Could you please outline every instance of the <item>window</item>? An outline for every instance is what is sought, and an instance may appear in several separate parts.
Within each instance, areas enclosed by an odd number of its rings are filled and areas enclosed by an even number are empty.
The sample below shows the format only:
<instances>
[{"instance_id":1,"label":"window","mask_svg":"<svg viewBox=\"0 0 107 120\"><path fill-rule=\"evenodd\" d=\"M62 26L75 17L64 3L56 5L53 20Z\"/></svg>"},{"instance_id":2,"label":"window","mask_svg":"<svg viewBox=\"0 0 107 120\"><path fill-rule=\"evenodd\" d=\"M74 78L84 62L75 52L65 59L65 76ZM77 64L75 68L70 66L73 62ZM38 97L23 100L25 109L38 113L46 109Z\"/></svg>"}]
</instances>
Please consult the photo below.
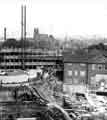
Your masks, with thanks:
<instances>
[{"instance_id":1,"label":"window","mask_svg":"<svg viewBox=\"0 0 107 120\"><path fill-rule=\"evenodd\" d=\"M68 76L72 76L72 70L69 70L68 72Z\"/></svg>"},{"instance_id":2,"label":"window","mask_svg":"<svg viewBox=\"0 0 107 120\"><path fill-rule=\"evenodd\" d=\"M80 66L85 66L85 64L83 63L81 63Z\"/></svg>"},{"instance_id":3,"label":"window","mask_svg":"<svg viewBox=\"0 0 107 120\"><path fill-rule=\"evenodd\" d=\"M76 76L78 76L78 71L76 69L74 72L75 77Z\"/></svg>"},{"instance_id":4,"label":"window","mask_svg":"<svg viewBox=\"0 0 107 120\"><path fill-rule=\"evenodd\" d=\"M80 71L80 76L84 77L86 74L86 72L84 71Z\"/></svg>"},{"instance_id":5,"label":"window","mask_svg":"<svg viewBox=\"0 0 107 120\"><path fill-rule=\"evenodd\" d=\"M107 70L107 62L105 65L105 69Z\"/></svg>"},{"instance_id":6,"label":"window","mask_svg":"<svg viewBox=\"0 0 107 120\"><path fill-rule=\"evenodd\" d=\"M72 63L69 63L66 65L71 66L72 66Z\"/></svg>"},{"instance_id":7,"label":"window","mask_svg":"<svg viewBox=\"0 0 107 120\"><path fill-rule=\"evenodd\" d=\"M95 70L96 68L96 64L92 64L92 70Z\"/></svg>"},{"instance_id":8,"label":"window","mask_svg":"<svg viewBox=\"0 0 107 120\"><path fill-rule=\"evenodd\" d=\"M95 78L93 75L91 78L90 76L90 84L93 85L96 83Z\"/></svg>"},{"instance_id":9,"label":"window","mask_svg":"<svg viewBox=\"0 0 107 120\"><path fill-rule=\"evenodd\" d=\"M98 70L103 70L104 68L105 67L101 64L98 65Z\"/></svg>"}]
</instances>

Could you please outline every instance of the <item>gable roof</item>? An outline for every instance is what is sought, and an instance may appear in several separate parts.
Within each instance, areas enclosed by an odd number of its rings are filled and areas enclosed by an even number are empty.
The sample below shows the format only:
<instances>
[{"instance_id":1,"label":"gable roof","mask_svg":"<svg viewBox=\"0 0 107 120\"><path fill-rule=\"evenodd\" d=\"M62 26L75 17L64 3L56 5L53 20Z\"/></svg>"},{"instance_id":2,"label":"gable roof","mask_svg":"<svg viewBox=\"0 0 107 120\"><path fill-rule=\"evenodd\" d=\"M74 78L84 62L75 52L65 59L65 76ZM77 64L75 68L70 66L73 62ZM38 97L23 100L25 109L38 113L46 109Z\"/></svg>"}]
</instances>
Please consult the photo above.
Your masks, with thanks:
<instances>
[{"instance_id":1,"label":"gable roof","mask_svg":"<svg viewBox=\"0 0 107 120\"><path fill-rule=\"evenodd\" d=\"M90 51L87 52L83 50L75 51L76 52L71 51L67 51L63 53L64 61L65 62L81 63L107 63L107 51L103 50L99 50L93 49L90 53Z\"/></svg>"},{"instance_id":2,"label":"gable roof","mask_svg":"<svg viewBox=\"0 0 107 120\"><path fill-rule=\"evenodd\" d=\"M88 61L88 54L86 52L79 50L81 51L69 51L63 52L64 62L79 62L83 63Z\"/></svg>"}]
</instances>

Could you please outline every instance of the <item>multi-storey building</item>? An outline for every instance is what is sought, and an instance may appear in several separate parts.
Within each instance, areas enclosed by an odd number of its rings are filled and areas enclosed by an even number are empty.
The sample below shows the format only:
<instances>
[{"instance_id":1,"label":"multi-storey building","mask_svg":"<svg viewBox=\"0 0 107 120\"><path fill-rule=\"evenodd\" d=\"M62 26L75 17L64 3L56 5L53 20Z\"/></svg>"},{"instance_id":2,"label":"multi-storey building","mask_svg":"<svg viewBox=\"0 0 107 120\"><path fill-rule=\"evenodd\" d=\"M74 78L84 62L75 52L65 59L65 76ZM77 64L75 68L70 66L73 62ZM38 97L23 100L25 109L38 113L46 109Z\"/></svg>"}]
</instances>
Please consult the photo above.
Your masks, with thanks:
<instances>
[{"instance_id":1,"label":"multi-storey building","mask_svg":"<svg viewBox=\"0 0 107 120\"><path fill-rule=\"evenodd\" d=\"M94 50L96 49L92 50L89 54L90 58L89 56L88 63L88 74L87 72L88 76L88 83L91 87L98 88L100 87L102 82L104 82L105 85L107 85L107 51L105 50Z\"/></svg>"},{"instance_id":2,"label":"multi-storey building","mask_svg":"<svg viewBox=\"0 0 107 120\"><path fill-rule=\"evenodd\" d=\"M77 52L68 51L63 54L64 56L64 83L70 84L73 85L83 85L81 84L87 85L92 88L99 88L103 82L107 88L107 52L104 48L104 50L98 49L84 50L84 48L81 52L80 50Z\"/></svg>"},{"instance_id":3,"label":"multi-storey building","mask_svg":"<svg viewBox=\"0 0 107 120\"><path fill-rule=\"evenodd\" d=\"M49 67L53 67L53 68L56 72L57 75L59 75L61 80L64 78L60 76L63 72L62 55L57 54L57 51L47 51L31 49L24 49L24 51L21 50L23 49L1 49L0 54L0 69L2 70L6 69L5 70L23 69L27 70L25 69L36 69L38 65L39 66L42 66L47 68Z\"/></svg>"},{"instance_id":4,"label":"multi-storey building","mask_svg":"<svg viewBox=\"0 0 107 120\"><path fill-rule=\"evenodd\" d=\"M77 84L87 84L87 67L88 69L87 63L88 57L86 53L84 52L83 54L77 53L72 53L72 51L70 52L65 52L64 55L64 82L66 83L79 85Z\"/></svg>"}]
</instances>

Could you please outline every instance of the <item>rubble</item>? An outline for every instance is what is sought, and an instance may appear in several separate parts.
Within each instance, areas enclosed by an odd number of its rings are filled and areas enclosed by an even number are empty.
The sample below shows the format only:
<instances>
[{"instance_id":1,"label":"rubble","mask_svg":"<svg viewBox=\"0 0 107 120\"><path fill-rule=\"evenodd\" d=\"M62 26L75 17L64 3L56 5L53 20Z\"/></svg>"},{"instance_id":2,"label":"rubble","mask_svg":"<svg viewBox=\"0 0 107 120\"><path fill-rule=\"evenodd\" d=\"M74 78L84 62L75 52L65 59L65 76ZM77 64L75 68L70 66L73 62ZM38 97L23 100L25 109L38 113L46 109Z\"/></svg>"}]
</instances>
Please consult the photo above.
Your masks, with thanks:
<instances>
[{"instance_id":1,"label":"rubble","mask_svg":"<svg viewBox=\"0 0 107 120\"><path fill-rule=\"evenodd\" d=\"M89 118L93 120L99 120L97 119L106 120L107 118L106 116L107 110L107 98L106 98L103 96L98 96L98 95L94 93L95 94L89 93L75 93L75 95L73 96L67 95L69 94L65 95L64 96L64 100L66 108L71 109L74 111L79 113L79 117L80 115L82 120L83 117L85 119L87 116L87 120ZM106 119L104 119L105 117Z\"/></svg>"},{"instance_id":2,"label":"rubble","mask_svg":"<svg viewBox=\"0 0 107 120\"><path fill-rule=\"evenodd\" d=\"M53 102L59 102L59 104L63 104L61 103L63 98L62 93L62 85L63 83L59 81L57 77L55 75L55 70L53 69L48 68L47 70L46 68L40 71L39 69L40 73L39 75L39 71L37 74L36 72L37 76L36 77L32 77L32 80L30 76L29 81L30 85L28 85L36 89L37 89L38 93L39 91L40 96L41 96L48 101L52 103Z\"/></svg>"},{"instance_id":3,"label":"rubble","mask_svg":"<svg viewBox=\"0 0 107 120\"><path fill-rule=\"evenodd\" d=\"M49 70L44 71L42 70L37 70L35 76L35 71L32 71L32 73L27 73L28 75L32 75L28 77L29 84L22 86L18 86L16 87L16 93L12 95L15 95L18 91L17 100L18 102L22 101L32 101L36 103L39 107L41 106L45 106L45 109L38 114L37 120L83 120L87 118L88 119L95 120L95 119L100 117L101 119L106 120L107 106L107 98L103 96L95 94L96 93L87 92L83 92L75 91L75 93L69 94L69 92L62 91L63 85L64 84L60 81L58 79L55 75L55 71L51 70L47 71ZM15 92L15 88L13 91ZM22 91L21 93L21 89L23 89ZM18 87L19 89L19 90L17 89ZM39 73L40 71L40 75Z\"/></svg>"}]
</instances>

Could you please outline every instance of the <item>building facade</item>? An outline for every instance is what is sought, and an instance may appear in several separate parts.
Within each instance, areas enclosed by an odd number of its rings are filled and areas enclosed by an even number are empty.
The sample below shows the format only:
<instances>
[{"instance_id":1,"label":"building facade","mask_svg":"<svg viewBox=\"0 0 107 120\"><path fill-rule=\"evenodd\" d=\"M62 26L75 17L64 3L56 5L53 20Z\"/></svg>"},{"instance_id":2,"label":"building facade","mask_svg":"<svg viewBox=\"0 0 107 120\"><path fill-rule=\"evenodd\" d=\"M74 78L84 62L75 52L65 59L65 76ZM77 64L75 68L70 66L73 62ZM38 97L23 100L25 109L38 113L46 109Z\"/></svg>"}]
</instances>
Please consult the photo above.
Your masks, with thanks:
<instances>
[{"instance_id":1,"label":"building facade","mask_svg":"<svg viewBox=\"0 0 107 120\"><path fill-rule=\"evenodd\" d=\"M57 51L45 51L37 49L24 49L24 51L21 49L20 48L18 49L14 48L16 49L10 48L12 49L7 48L9 49L1 49L0 52L0 69L3 70L16 70L21 69L25 70L32 69L36 69L38 66L44 68L44 69L47 68L52 68L55 72L56 70L56 75L58 76L60 80L63 80L62 73L63 75L63 64L62 59L63 59L61 55L57 54Z\"/></svg>"},{"instance_id":2,"label":"building facade","mask_svg":"<svg viewBox=\"0 0 107 120\"><path fill-rule=\"evenodd\" d=\"M87 62L88 58L87 60L87 55L86 53L82 54L78 53L66 52L64 54L64 82L70 84L77 84L75 85L82 84L87 84L87 71L88 65L87 67Z\"/></svg>"},{"instance_id":3,"label":"building facade","mask_svg":"<svg viewBox=\"0 0 107 120\"><path fill-rule=\"evenodd\" d=\"M106 88L107 86L107 51L105 50L100 50L94 49L90 51L85 51L85 50L73 53L72 51L66 52L64 54L64 82L65 84L78 85L85 85L90 87L88 88L99 89L101 86L101 84L105 84Z\"/></svg>"},{"instance_id":4,"label":"building facade","mask_svg":"<svg viewBox=\"0 0 107 120\"><path fill-rule=\"evenodd\" d=\"M107 51L105 50L101 51L103 50L92 50L89 54L90 56L88 62L88 82L90 86L94 88L98 88L101 87L101 84L104 83L106 88L107 83Z\"/></svg>"}]
</instances>

